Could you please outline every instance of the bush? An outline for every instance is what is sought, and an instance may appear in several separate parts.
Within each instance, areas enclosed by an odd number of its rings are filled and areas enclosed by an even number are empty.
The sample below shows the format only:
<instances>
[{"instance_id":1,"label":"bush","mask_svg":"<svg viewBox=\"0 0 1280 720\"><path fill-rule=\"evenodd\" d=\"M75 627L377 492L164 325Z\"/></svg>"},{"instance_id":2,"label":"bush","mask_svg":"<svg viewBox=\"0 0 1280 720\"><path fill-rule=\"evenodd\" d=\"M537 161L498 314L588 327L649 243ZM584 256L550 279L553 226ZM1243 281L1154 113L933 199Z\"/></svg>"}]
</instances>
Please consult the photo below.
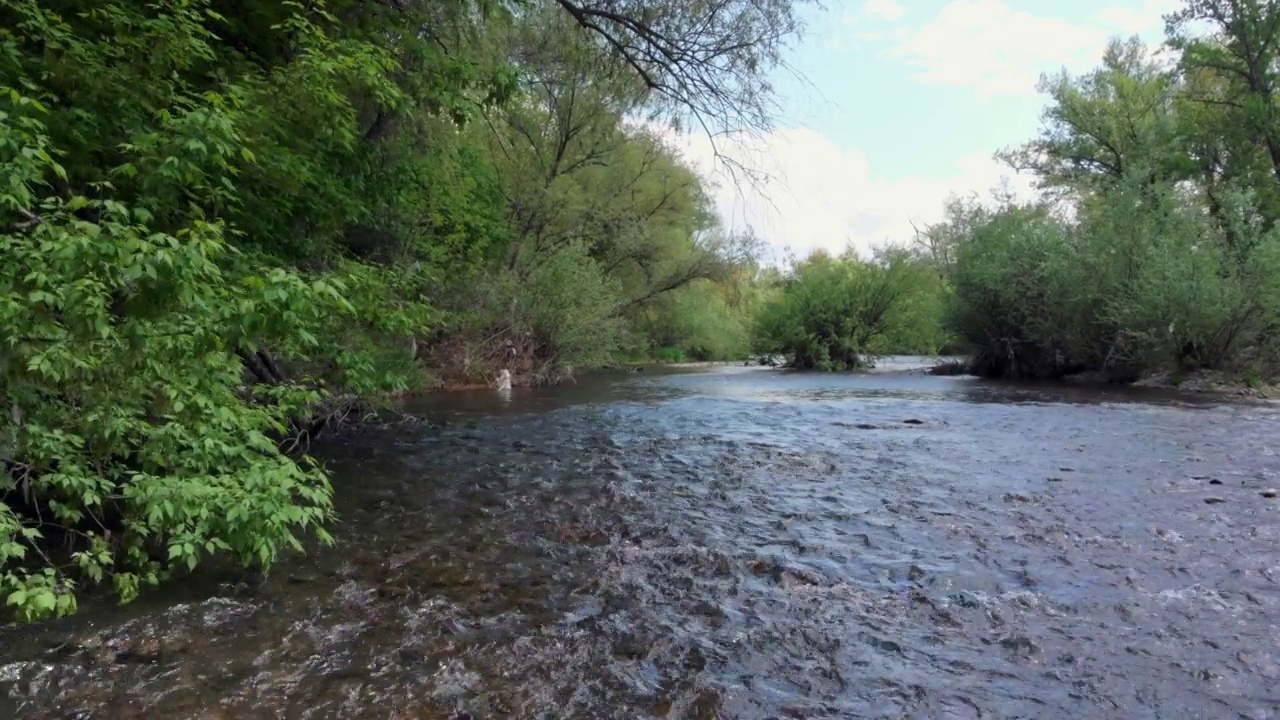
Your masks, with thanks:
<instances>
[{"instance_id":1,"label":"bush","mask_svg":"<svg viewBox=\"0 0 1280 720\"><path fill-rule=\"evenodd\" d=\"M847 370L866 367L874 356L895 350L910 337L922 331L915 324L925 321L918 295L923 277L907 258L898 256L886 258L883 262L867 262L852 258L834 259L818 255L800 264L792 275L783 282L779 294L766 303L757 317L755 332L757 353L786 355L791 366L802 369Z\"/></svg>"},{"instance_id":2,"label":"bush","mask_svg":"<svg viewBox=\"0 0 1280 720\"><path fill-rule=\"evenodd\" d=\"M742 305L733 306L725 299L725 287L710 280L700 279L660 297L641 312L636 324L636 331L646 346L640 353L667 362L732 360L744 358L749 354L751 341L749 308Z\"/></svg>"},{"instance_id":3,"label":"bush","mask_svg":"<svg viewBox=\"0 0 1280 720\"><path fill-rule=\"evenodd\" d=\"M1013 377L1037 377L1057 374L1068 361L1062 351L1066 343L1057 330L1062 317L1071 313L1060 307L1063 293L1051 290L1055 269L1060 271L1069 255L1065 227L1043 208L1013 206L1004 208L972 226L953 248L954 263L950 277L955 298L948 312L948 324L954 333L975 349L974 371L980 374Z\"/></svg>"},{"instance_id":4,"label":"bush","mask_svg":"<svg viewBox=\"0 0 1280 720\"><path fill-rule=\"evenodd\" d=\"M1223 368L1244 357L1247 349L1272 345L1280 287L1280 234L1266 229L1246 193L1225 192L1219 202L1230 204L1223 223L1203 212L1199 199L1136 173L1078 207L1079 220L1070 224L1035 206L1006 206L970 228L957 244L953 276L955 299L949 318L953 331L976 350L975 370L989 376L1016 378L1057 377L1091 370L1117 380L1129 380L1171 363L1182 369Z\"/></svg>"},{"instance_id":5,"label":"bush","mask_svg":"<svg viewBox=\"0 0 1280 720\"><path fill-rule=\"evenodd\" d=\"M74 610L77 580L109 581L126 601L173 569L195 567L202 555L228 553L246 564L270 564L281 546L301 547L293 532L324 521L331 511L327 478L313 466L294 462L280 451L275 439L301 411L321 399L318 391L287 383L247 391L237 351L286 334L308 338L322 316L345 308L333 285L279 269L261 274L244 274L222 224L192 219L170 231L157 227L148 209L115 200L45 194L44 176L65 174L40 120L41 105L0 87L0 221L5 229L0 243L0 390L5 411L0 418L0 598L28 620Z\"/></svg>"},{"instance_id":6,"label":"bush","mask_svg":"<svg viewBox=\"0 0 1280 720\"><path fill-rule=\"evenodd\" d=\"M516 270L499 269L481 276L455 302L467 304L456 309L449 324L440 326L432 365L459 368L463 374L459 381L489 381L503 369L510 369L520 383L551 384L571 375L574 368L606 365L617 353L625 336L626 325L618 312L621 302L617 282L607 277L583 247L571 245L540 257L533 267Z\"/></svg>"}]
</instances>

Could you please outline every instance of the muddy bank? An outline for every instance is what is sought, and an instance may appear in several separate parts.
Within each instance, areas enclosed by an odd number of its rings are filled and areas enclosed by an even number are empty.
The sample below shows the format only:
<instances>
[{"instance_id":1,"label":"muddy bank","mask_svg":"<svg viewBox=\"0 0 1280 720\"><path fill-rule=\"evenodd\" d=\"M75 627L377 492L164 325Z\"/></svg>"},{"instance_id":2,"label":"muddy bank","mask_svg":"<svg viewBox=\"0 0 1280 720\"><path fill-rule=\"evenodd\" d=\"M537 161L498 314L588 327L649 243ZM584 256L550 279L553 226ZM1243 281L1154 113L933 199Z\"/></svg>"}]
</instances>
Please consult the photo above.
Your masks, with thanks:
<instances>
[{"instance_id":1,"label":"muddy bank","mask_svg":"<svg viewBox=\"0 0 1280 720\"><path fill-rule=\"evenodd\" d=\"M63 622L0 631L0 717L298 718L792 718L987 717L1090 718L1280 717L1280 654L1273 639L1280 615L1280 466L1275 450L1280 414L1268 406L1138 388L1033 387L913 374L815 375L726 367L712 370L624 375L566 388L428 397L411 401L422 422L343 438L323 448L344 510L336 548L282 564L265 579L168 589L129 608L95 607Z\"/></svg>"},{"instance_id":2,"label":"muddy bank","mask_svg":"<svg viewBox=\"0 0 1280 720\"><path fill-rule=\"evenodd\" d=\"M1280 399L1280 387L1273 383L1222 372L1208 371L1178 372L1174 371L1162 371L1141 379L1135 384L1139 386L1162 388L1194 393L1209 393L1270 400Z\"/></svg>"},{"instance_id":3,"label":"muddy bank","mask_svg":"<svg viewBox=\"0 0 1280 720\"><path fill-rule=\"evenodd\" d=\"M1116 385L1124 385L1185 393L1218 395L1267 400L1280 399L1280 385L1239 374L1203 370L1185 371L1166 369L1147 374L1135 380L1125 380L1121 381L1099 372L1084 372L1067 375L1058 380L1062 382L1081 385L1102 387ZM920 371L927 374L944 377L952 377L973 375L971 362L961 358L945 358Z\"/></svg>"}]
</instances>

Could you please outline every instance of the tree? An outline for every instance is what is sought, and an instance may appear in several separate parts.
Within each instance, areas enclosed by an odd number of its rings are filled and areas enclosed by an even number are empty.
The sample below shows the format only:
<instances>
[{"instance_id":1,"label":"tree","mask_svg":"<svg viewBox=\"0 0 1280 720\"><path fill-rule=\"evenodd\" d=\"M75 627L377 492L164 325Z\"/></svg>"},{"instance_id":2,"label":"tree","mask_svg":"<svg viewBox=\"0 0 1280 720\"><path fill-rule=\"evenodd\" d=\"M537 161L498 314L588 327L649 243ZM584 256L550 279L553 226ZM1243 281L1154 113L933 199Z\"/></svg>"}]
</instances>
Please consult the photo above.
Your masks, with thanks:
<instances>
[{"instance_id":1,"label":"tree","mask_svg":"<svg viewBox=\"0 0 1280 720\"><path fill-rule=\"evenodd\" d=\"M1229 193L1232 186L1245 185L1258 194L1258 201L1272 220L1280 217L1280 139L1280 120L1274 108L1277 88L1275 72L1278 15L1271 3L1243 2L1194 2L1168 19L1169 44L1180 53L1181 89L1177 114L1181 134L1196 165L1198 178L1208 198L1210 210L1216 217L1222 214L1224 193ZM1212 30L1208 36L1193 35L1190 28L1207 24Z\"/></svg>"},{"instance_id":2,"label":"tree","mask_svg":"<svg viewBox=\"0 0 1280 720\"><path fill-rule=\"evenodd\" d=\"M1087 191L1116 181L1140 163L1154 166L1137 169L1148 174L1152 183L1182 178L1188 171L1185 153L1177 144L1176 126L1173 117L1174 77L1151 59L1145 46L1136 37L1127 41L1113 40L1105 50L1101 67L1075 79L1064 71L1055 76L1042 77L1039 89L1051 98L1043 116L1044 127L1039 138L1019 148L998 154L1015 169L1035 172L1042 189L1069 192Z\"/></svg>"},{"instance_id":3,"label":"tree","mask_svg":"<svg viewBox=\"0 0 1280 720\"><path fill-rule=\"evenodd\" d=\"M516 233L505 250L505 271L521 283L549 262L590 262L583 272L603 274L607 290L591 297L600 307L573 311L580 317L594 317L602 326L596 337L620 342L620 335L602 330L622 318L637 322L645 306L696 281L726 279L738 264L749 260L753 249L747 239L726 235L717 227L699 176L681 162L668 145L644 125L626 120L644 102L645 89L627 69L600 65L596 48L559 13L528 13L520 26L511 30L506 46L524 72L519 91L509 104L486 114L488 139ZM498 329L515 316L492 309L476 334L498 342L546 349L558 343L512 339L510 329ZM583 358L560 354L537 361L538 368L557 363L582 364ZM467 354L493 356L495 351L474 346ZM539 333L526 323L525 338ZM551 379L557 373L540 371L534 374ZM508 362L521 353L508 351Z\"/></svg>"},{"instance_id":4,"label":"tree","mask_svg":"<svg viewBox=\"0 0 1280 720\"><path fill-rule=\"evenodd\" d=\"M327 476L304 455L311 436L354 412L442 376L481 379L499 363L524 372L522 381L555 380L575 365L607 364L637 325L639 311L685 287L715 295L743 264L745 244L718 231L698 176L634 120L646 114L760 127L768 120L767 87L759 83L794 24L789 3L773 0L716 3L517 0L322 0L312 2L161 0L152 3L0 0L0 254L0 550L0 599L27 620L70 611L83 584L110 583L125 601L167 575L194 569L208 556L227 555L246 565L266 565L334 514Z\"/></svg>"},{"instance_id":5,"label":"tree","mask_svg":"<svg viewBox=\"0 0 1280 720\"><path fill-rule=\"evenodd\" d=\"M787 355L791 367L810 370L852 370L868 366L876 355L900 349L894 345L904 341L915 342L906 326L923 318L913 302L919 281L927 276L918 272L921 268L899 253L892 253L880 262L867 262L854 257L834 258L824 252L815 252L799 263L782 285L779 293L762 307L756 321L756 350L763 353Z\"/></svg>"},{"instance_id":6,"label":"tree","mask_svg":"<svg viewBox=\"0 0 1280 720\"><path fill-rule=\"evenodd\" d=\"M600 45L617 61L626 64L654 95L651 109L674 120L691 119L710 133L767 128L774 115L772 89L766 74L781 61L785 43L800 31L795 0L554 0L576 23L593 34Z\"/></svg>"}]
</instances>

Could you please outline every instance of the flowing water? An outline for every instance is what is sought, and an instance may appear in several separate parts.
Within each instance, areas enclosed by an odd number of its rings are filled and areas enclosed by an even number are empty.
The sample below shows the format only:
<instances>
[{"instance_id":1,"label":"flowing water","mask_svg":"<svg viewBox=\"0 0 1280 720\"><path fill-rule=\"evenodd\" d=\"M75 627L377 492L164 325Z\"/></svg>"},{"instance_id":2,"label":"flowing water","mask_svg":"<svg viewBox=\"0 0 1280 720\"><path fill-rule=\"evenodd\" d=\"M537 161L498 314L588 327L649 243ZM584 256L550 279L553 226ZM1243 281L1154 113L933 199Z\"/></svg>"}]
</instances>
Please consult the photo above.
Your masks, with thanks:
<instances>
[{"instance_id":1,"label":"flowing water","mask_svg":"<svg viewBox=\"0 0 1280 720\"><path fill-rule=\"evenodd\" d=\"M1267 405L1181 398L1153 392L1003 385L915 374L811 375L723 367L599 378L563 388L431 397L410 408L420 422L340 437L317 450L333 471L342 518L336 546L282 562L263 580L206 577L176 584L127 607L92 606L64 621L0 631L0 718L1037 718L1280 718L1280 502L1269 489L1280 486L1280 412Z\"/></svg>"}]
</instances>

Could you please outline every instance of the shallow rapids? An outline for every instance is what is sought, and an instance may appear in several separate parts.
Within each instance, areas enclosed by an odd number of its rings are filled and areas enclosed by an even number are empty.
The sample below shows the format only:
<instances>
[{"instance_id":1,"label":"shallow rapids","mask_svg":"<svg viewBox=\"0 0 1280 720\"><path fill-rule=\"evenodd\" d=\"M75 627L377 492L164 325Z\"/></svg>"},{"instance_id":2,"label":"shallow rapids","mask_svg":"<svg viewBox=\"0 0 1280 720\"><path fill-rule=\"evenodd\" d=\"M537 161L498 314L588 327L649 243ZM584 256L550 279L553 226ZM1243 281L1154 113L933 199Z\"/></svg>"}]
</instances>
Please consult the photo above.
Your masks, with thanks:
<instances>
[{"instance_id":1,"label":"shallow rapids","mask_svg":"<svg viewBox=\"0 0 1280 720\"><path fill-rule=\"evenodd\" d=\"M1280 718L1280 498L1280 412L1267 405L1191 400L1154 392L1011 386L910 374L803 375L742 367L592 379L563 389L430 397L410 408L421 422L343 437L317 449L334 474L342 517L335 546L281 562L267 578L203 577L163 589L130 606L92 605L66 621L0 630L0 718L160 718L1231 718Z\"/></svg>"}]
</instances>

